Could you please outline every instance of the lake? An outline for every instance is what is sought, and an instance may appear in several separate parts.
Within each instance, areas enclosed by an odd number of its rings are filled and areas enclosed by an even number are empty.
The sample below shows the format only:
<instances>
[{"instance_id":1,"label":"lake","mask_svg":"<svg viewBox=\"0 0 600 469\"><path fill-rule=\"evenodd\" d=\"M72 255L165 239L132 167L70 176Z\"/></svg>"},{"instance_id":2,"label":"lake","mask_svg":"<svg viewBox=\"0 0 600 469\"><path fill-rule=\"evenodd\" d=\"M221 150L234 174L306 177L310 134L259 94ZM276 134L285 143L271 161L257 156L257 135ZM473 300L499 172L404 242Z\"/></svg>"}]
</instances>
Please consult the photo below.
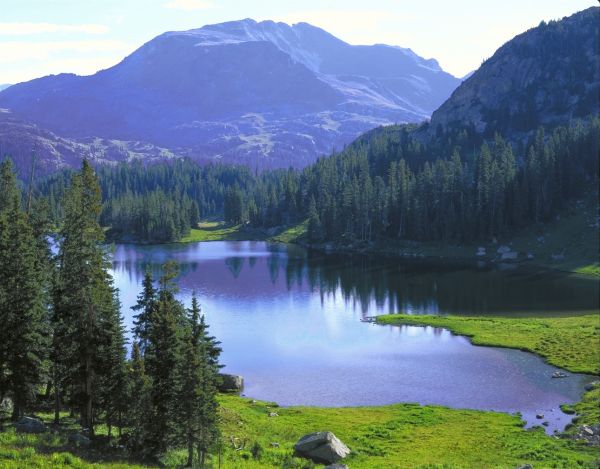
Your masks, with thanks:
<instances>
[{"instance_id":1,"label":"lake","mask_svg":"<svg viewBox=\"0 0 600 469\"><path fill-rule=\"evenodd\" d=\"M126 324L131 329L132 313L130 307L135 304L145 270L150 268L158 278L162 262L175 259L180 265L179 298L188 306L193 291L197 294L213 334L222 342L224 371L245 376L244 395L287 405L344 406L380 405L405 402L522 413L528 427L543 422L534 417L541 412L548 423L547 431L561 430L572 418L560 411L559 404L578 401L590 376L571 374L565 379L551 379L554 368L535 355L516 350L473 346L468 339L438 328L383 326L361 322L365 317L398 312L417 314L553 314L561 311L586 312L598 308L598 281L560 273L507 266L480 266L394 258L387 256L335 254L308 251L298 246L253 242L212 242L204 243L144 246L116 245L112 272L119 292Z\"/></svg>"}]
</instances>

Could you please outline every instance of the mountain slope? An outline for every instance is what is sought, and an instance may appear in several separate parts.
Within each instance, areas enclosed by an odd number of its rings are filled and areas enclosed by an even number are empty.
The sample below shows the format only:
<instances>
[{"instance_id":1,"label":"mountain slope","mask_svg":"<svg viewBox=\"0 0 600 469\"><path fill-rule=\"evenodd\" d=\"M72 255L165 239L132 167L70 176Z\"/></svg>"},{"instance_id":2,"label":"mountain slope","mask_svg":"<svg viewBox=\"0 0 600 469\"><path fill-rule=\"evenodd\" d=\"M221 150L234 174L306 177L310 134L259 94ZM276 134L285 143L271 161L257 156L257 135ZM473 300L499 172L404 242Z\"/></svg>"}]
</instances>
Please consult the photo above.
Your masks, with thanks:
<instances>
[{"instance_id":1,"label":"mountain slope","mask_svg":"<svg viewBox=\"0 0 600 469\"><path fill-rule=\"evenodd\" d=\"M600 98L599 32L600 8L592 7L559 21L544 23L517 36L503 46L474 73L453 92L452 96L431 116L430 134L456 129L469 128L487 138L498 132L506 136L516 136L526 134L542 125L549 128L572 119L581 118L598 113Z\"/></svg>"},{"instance_id":2,"label":"mountain slope","mask_svg":"<svg viewBox=\"0 0 600 469\"><path fill-rule=\"evenodd\" d=\"M262 167L303 166L335 147L341 147L366 130L383 124L419 121L427 117L458 86L459 80L444 72L434 60L424 60L408 49L382 45L352 46L315 27L302 23L292 26L282 23L242 20L186 31L165 33L148 42L115 66L91 76L82 77L70 74L50 76L11 86L0 93L0 108L7 108L17 117L70 139L99 138L147 142L204 160L216 159Z\"/></svg>"}]
</instances>

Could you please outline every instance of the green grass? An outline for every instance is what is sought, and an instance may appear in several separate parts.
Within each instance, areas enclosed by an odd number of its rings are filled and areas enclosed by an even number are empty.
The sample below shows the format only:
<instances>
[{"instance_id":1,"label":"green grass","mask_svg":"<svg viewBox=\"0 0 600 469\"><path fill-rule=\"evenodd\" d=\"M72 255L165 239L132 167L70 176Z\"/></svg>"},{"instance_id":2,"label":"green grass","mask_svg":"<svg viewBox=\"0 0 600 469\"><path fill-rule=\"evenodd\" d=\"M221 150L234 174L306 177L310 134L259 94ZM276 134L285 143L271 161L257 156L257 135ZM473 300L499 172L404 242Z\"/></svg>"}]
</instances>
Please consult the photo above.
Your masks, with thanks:
<instances>
[{"instance_id":1,"label":"green grass","mask_svg":"<svg viewBox=\"0 0 600 469\"><path fill-rule=\"evenodd\" d=\"M307 226L306 222L287 227L283 227L272 232L253 228L246 225L228 225L223 222L213 221L206 221L199 223L198 228L191 230L189 235L182 238L179 242L184 243L214 241L256 241L261 240L284 243L291 243L300 242L306 234Z\"/></svg>"},{"instance_id":2,"label":"green grass","mask_svg":"<svg viewBox=\"0 0 600 469\"><path fill-rule=\"evenodd\" d=\"M402 324L431 326L449 329L454 333L470 337L474 344L515 348L533 352L545 358L551 364L575 372L598 374L600 370L599 346L600 340L600 318L597 313L579 316L551 317L544 318L520 317L516 318L498 317L431 316L403 315L405 314L379 316L377 319L380 324Z\"/></svg>"},{"instance_id":3,"label":"green grass","mask_svg":"<svg viewBox=\"0 0 600 469\"><path fill-rule=\"evenodd\" d=\"M527 431L522 429L522 422L519 417L500 413L450 409L436 406L422 406L415 404L400 404L380 407L334 408L293 407L281 408L261 402L229 396L222 396L223 434L226 441L236 437L238 442L246 442L246 450L226 453L225 461L234 468L281 467L283 459L292 452L293 443L303 434L317 430L331 430L349 446L353 453L343 461L353 469L368 468L512 468L529 462L536 468L562 467L567 468L592 467L598 455L597 449L586 447L578 442L547 437L541 429ZM249 449L256 442L265 450L259 462L252 459ZM279 448L271 448L271 442L279 443ZM269 417L269 412L276 412L278 417Z\"/></svg>"},{"instance_id":4,"label":"green grass","mask_svg":"<svg viewBox=\"0 0 600 469\"><path fill-rule=\"evenodd\" d=\"M588 468L595 467L599 451L576 441L549 437L540 429L527 431L522 428L522 422L518 416L507 414L412 404L401 404L377 407L339 408L294 407L282 408L274 404L224 394L221 398L221 423L223 439L222 468L241 469L270 468L303 468L318 467L305 460L293 457L293 445L298 438L309 432L320 430L331 430L350 447L352 454L343 461L353 469L424 468L512 468L529 462L536 468ZM112 455L102 455L91 450L73 448L66 442L70 427L76 428L75 423L66 418L63 432L23 436L15 434L13 428L0 434L0 468L40 467L113 468L140 469L144 467ZM184 451L171 451L161 462L167 467L181 467L185 456ZM252 447L260 447L259 456L254 457ZM217 457L213 455L210 467L217 467ZM278 413L275 417L268 416L272 412ZM100 427L100 433L106 430Z\"/></svg>"},{"instance_id":5,"label":"green grass","mask_svg":"<svg viewBox=\"0 0 600 469\"><path fill-rule=\"evenodd\" d=\"M248 240L247 234L242 231L242 225L227 225L221 222L203 222L199 224L197 229L192 229L189 235L181 239L180 242L185 243L207 241L233 241Z\"/></svg>"},{"instance_id":6,"label":"green grass","mask_svg":"<svg viewBox=\"0 0 600 469\"><path fill-rule=\"evenodd\" d=\"M299 243L305 240L308 228L308 220L298 224L287 228L277 234L274 235L269 238L269 241L275 242L286 243Z\"/></svg>"}]
</instances>

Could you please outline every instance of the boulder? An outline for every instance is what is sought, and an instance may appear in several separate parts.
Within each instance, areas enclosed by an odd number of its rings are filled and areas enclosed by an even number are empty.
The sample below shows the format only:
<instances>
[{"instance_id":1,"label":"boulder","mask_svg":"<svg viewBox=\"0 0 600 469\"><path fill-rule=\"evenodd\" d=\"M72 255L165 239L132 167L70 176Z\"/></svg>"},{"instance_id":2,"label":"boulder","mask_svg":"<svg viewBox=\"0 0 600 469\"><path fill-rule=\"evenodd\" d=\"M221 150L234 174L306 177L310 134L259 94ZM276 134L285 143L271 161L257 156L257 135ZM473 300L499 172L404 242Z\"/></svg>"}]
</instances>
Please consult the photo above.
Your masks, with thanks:
<instances>
[{"instance_id":1,"label":"boulder","mask_svg":"<svg viewBox=\"0 0 600 469\"><path fill-rule=\"evenodd\" d=\"M501 260L516 260L518 257L518 253L514 251L510 251L502 253L501 258Z\"/></svg>"},{"instance_id":2,"label":"boulder","mask_svg":"<svg viewBox=\"0 0 600 469\"><path fill-rule=\"evenodd\" d=\"M476 254L476 256L481 257L486 255L486 248L484 247L478 247Z\"/></svg>"},{"instance_id":3,"label":"boulder","mask_svg":"<svg viewBox=\"0 0 600 469\"><path fill-rule=\"evenodd\" d=\"M537 414L536 417L538 419L542 419L544 418L544 414Z\"/></svg>"},{"instance_id":4,"label":"boulder","mask_svg":"<svg viewBox=\"0 0 600 469\"><path fill-rule=\"evenodd\" d=\"M15 424L16 431L20 433L30 433L35 434L40 433L44 433L47 429L46 425L40 420L32 417L28 417L24 416Z\"/></svg>"},{"instance_id":5,"label":"boulder","mask_svg":"<svg viewBox=\"0 0 600 469\"><path fill-rule=\"evenodd\" d=\"M565 378L569 376L565 373L559 370L557 370L552 374L552 378Z\"/></svg>"},{"instance_id":6,"label":"boulder","mask_svg":"<svg viewBox=\"0 0 600 469\"><path fill-rule=\"evenodd\" d=\"M590 391L594 389L598 386L600 385L600 381L593 381L593 382L586 384L584 388L586 391Z\"/></svg>"},{"instance_id":7,"label":"boulder","mask_svg":"<svg viewBox=\"0 0 600 469\"><path fill-rule=\"evenodd\" d=\"M563 254L555 254L551 256L551 259L554 261L560 261L565 259L565 255Z\"/></svg>"},{"instance_id":8,"label":"boulder","mask_svg":"<svg viewBox=\"0 0 600 469\"><path fill-rule=\"evenodd\" d=\"M511 248L509 246L503 245L498 248L497 253L502 255L503 254L510 252L511 252Z\"/></svg>"},{"instance_id":9,"label":"boulder","mask_svg":"<svg viewBox=\"0 0 600 469\"><path fill-rule=\"evenodd\" d=\"M69 434L68 441L76 446L88 447L91 443L91 440L87 437L79 433L75 433L70 435Z\"/></svg>"},{"instance_id":10,"label":"boulder","mask_svg":"<svg viewBox=\"0 0 600 469\"><path fill-rule=\"evenodd\" d=\"M520 466L516 469L533 469L533 466L529 464L525 464L525 465Z\"/></svg>"},{"instance_id":11,"label":"boulder","mask_svg":"<svg viewBox=\"0 0 600 469\"><path fill-rule=\"evenodd\" d=\"M11 398L7 397L4 397L0 402L0 413L11 414L13 410L13 402Z\"/></svg>"},{"instance_id":12,"label":"boulder","mask_svg":"<svg viewBox=\"0 0 600 469\"><path fill-rule=\"evenodd\" d=\"M349 469L347 465L338 463L333 463L335 464L331 464L325 467L324 469Z\"/></svg>"},{"instance_id":13,"label":"boulder","mask_svg":"<svg viewBox=\"0 0 600 469\"><path fill-rule=\"evenodd\" d=\"M350 454L350 449L331 432L316 432L302 436L294 446L294 449L299 456L311 459L315 462L327 464L335 463Z\"/></svg>"},{"instance_id":14,"label":"boulder","mask_svg":"<svg viewBox=\"0 0 600 469\"><path fill-rule=\"evenodd\" d=\"M243 377L238 375L234 375L221 373L220 376L221 380L221 384L219 386L219 391L224 392L240 392L243 388Z\"/></svg>"}]
</instances>

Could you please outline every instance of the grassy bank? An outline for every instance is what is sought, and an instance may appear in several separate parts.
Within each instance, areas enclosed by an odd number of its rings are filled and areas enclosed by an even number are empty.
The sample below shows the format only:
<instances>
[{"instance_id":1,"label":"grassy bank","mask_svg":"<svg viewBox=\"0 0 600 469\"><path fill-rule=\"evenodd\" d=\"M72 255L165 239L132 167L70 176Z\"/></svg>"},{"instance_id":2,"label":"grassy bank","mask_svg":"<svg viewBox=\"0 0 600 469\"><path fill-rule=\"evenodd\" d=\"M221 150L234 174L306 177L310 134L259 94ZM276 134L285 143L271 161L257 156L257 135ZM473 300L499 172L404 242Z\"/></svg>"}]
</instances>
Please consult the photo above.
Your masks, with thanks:
<instances>
[{"instance_id":1,"label":"grassy bank","mask_svg":"<svg viewBox=\"0 0 600 469\"><path fill-rule=\"evenodd\" d=\"M230 225L217 221L207 221L199 223L197 229L192 229L189 234L178 242L185 243L207 241L268 241L284 243L297 243L306 235L307 223L305 222L288 227L282 227L272 230L255 229L246 225Z\"/></svg>"},{"instance_id":2,"label":"grassy bank","mask_svg":"<svg viewBox=\"0 0 600 469\"><path fill-rule=\"evenodd\" d=\"M597 468L599 454L597 447L590 447L579 441L549 437L540 429L524 430L519 416L507 414L412 404L351 408L279 407L275 404L229 395L221 395L221 429L223 438L221 468L242 469L267 468L306 469L319 466L293 456L293 444L303 434L319 430L331 430L351 448L352 453L345 461L352 469L391 468L514 468L529 462L536 468ZM474 343L518 348L538 353L554 364L574 372L598 372L598 315L551 318L499 318L390 315L379 317L381 324L414 324L448 328L457 333L470 336ZM77 423L65 415L61 426L52 433L24 436L16 434L11 426L0 434L0 468L17 468L24 467L127 468L156 467L128 460L125 453L114 450L100 450L77 448L68 443L68 435L78 429ZM572 406L572 410L580 414L579 423L598 423L600 387L586 394L581 402ZM162 461L163 467L181 467L185 457L184 451L171 451ZM50 414L39 414L46 422L51 420ZM216 455L209 467L219 467ZM99 434L107 431L99 426Z\"/></svg>"},{"instance_id":3,"label":"grassy bank","mask_svg":"<svg viewBox=\"0 0 600 469\"><path fill-rule=\"evenodd\" d=\"M344 408L324 408L302 407L280 408L275 405L235 396L220 396L223 443L221 467L234 469L323 467L292 456L294 442L303 434L317 430L331 430L351 448L352 453L345 461L352 469L391 468L512 468L528 462L536 468L593 468L598 455L597 448L588 447L576 441L548 437L541 429L524 431L519 417L500 413L450 409L442 407L405 404L376 407ZM52 434L20 436L11 428L0 434L0 468L38 467L119 468L137 469L145 466L129 461L118 450L106 451L76 448L68 443L68 434L77 428L75 422L65 418L62 430ZM166 467L176 467L184 462L184 451L172 451L162 461ZM213 457L211 467L218 467L217 457Z\"/></svg>"},{"instance_id":4,"label":"grassy bank","mask_svg":"<svg viewBox=\"0 0 600 469\"><path fill-rule=\"evenodd\" d=\"M600 340L600 318L597 313L580 316L572 316L541 318L521 317L517 318L495 317L434 316L396 315L379 316L377 319L380 324L389 324L398 325L403 324L439 327L448 329L457 334L469 336L474 344L515 348L535 353L546 359L548 363L575 372L596 374L600 372L599 344Z\"/></svg>"}]
</instances>

